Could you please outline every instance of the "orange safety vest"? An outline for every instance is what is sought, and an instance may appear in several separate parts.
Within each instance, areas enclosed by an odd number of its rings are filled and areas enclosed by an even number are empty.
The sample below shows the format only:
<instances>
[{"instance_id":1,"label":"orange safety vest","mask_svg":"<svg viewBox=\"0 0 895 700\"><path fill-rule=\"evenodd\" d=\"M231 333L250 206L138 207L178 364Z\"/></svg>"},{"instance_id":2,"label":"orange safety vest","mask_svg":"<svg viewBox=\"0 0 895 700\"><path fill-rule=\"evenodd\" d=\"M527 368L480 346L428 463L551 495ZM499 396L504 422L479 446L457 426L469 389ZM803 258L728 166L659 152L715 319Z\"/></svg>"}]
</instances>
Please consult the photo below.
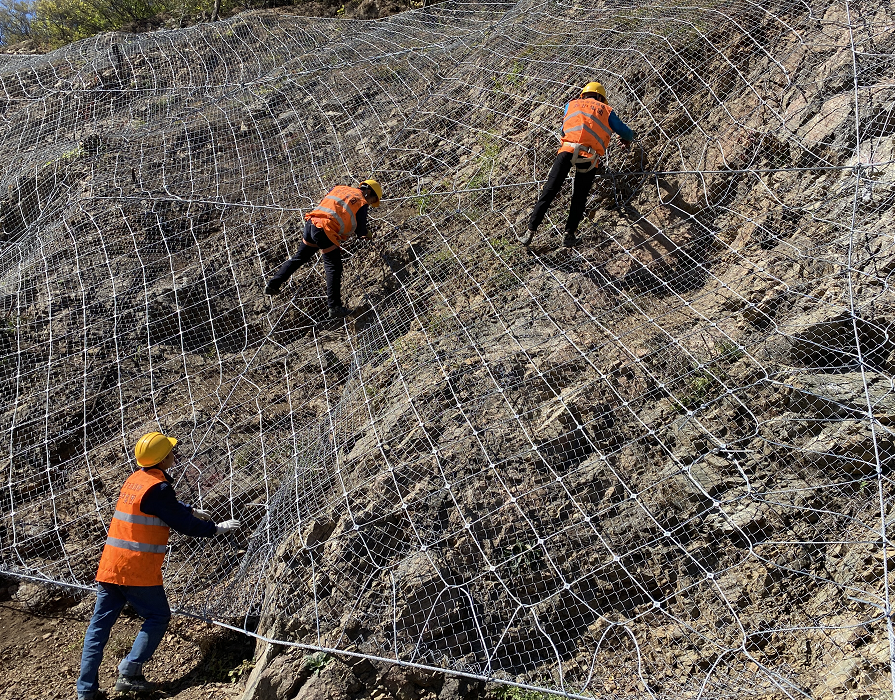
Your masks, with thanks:
<instances>
[{"instance_id":1,"label":"orange safety vest","mask_svg":"<svg viewBox=\"0 0 895 700\"><path fill-rule=\"evenodd\" d=\"M110 526L96 576L96 581L129 586L149 586L162 585L162 566L171 529L160 519L145 513L140 509L142 497L150 487L166 480L158 467L135 472L124 482Z\"/></svg>"},{"instance_id":2,"label":"orange safety vest","mask_svg":"<svg viewBox=\"0 0 895 700\"><path fill-rule=\"evenodd\" d=\"M568 103L562 127L561 144L558 153L571 152L579 159L585 159L596 163L604 155L612 134L609 124L609 117L612 111L611 107L593 99L576 99Z\"/></svg>"},{"instance_id":3,"label":"orange safety vest","mask_svg":"<svg viewBox=\"0 0 895 700\"><path fill-rule=\"evenodd\" d=\"M316 208L309 213L305 215L305 219L310 219L315 226L324 230L332 243L337 246L347 240L357 227L356 217L357 213L366 202L360 189L346 186L336 186L327 194Z\"/></svg>"}]
</instances>

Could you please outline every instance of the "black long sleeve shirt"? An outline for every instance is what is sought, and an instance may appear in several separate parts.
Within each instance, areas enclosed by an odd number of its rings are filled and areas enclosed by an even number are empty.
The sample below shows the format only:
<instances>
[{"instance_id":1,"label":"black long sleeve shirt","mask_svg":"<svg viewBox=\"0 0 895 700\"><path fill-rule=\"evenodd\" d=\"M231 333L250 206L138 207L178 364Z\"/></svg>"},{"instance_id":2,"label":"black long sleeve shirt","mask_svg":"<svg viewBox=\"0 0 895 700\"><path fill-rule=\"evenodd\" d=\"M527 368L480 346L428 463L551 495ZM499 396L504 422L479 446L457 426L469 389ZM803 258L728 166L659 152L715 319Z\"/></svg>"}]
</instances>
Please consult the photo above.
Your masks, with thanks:
<instances>
[{"instance_id":1,"label":"black long sleeve shirt","mask_svg":"<svg viewBox=\"0 0 895 700\"><path fill-rule=\"evenodd\" d=\"M365 204L360 208L355 216L356 223L357 225L355 230L358 237L364 237L368 235L367 230L369 205Z\"/></svg>"},{"instance_id":2,"label":"black long sleeve shirt","mask_svg":"<svg viewBox=\"0 0 895 700\"><path fill-rule=\"evenodd\" d=\"M166 481L151 486L144 494L140 503L140 509L144 512L159 518L169 527L185 535L193 537L210 537L216 534L216 525L212 522L202 520L193 515L192 507L177 500L170 476L160 468L152 467L162 473Z\"/></svg>"}]
</instances>

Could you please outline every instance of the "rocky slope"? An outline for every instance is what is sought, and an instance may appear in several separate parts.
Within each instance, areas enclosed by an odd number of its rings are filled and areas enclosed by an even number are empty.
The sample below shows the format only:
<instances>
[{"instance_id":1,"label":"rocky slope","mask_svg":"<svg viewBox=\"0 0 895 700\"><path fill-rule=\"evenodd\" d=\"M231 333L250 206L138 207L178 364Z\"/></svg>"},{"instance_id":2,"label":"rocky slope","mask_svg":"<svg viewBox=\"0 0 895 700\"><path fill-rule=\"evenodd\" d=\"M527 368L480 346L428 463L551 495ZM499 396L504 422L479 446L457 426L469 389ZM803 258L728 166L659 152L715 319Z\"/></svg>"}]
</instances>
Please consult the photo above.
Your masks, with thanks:
<instances>
[{"instance_id":1,"label":"rocky slope","mask_svg":"<svg viewBox=\"0 0 895 700\"><path fill-rule=\"evenodd\" d=\"M109 35L36 59L0 58L5 128L0 276L5 314L1 552L4 571L78 585L89 584L133 440L158 427L181 437L188 458L178 488L220 517L240 516L247 532L225 542L175 541L167 571L168 589L180 609L255 630L261 639L244 698L450 697L481 692L476 679L491 678L581 695L870 697L891 688L888 604L893 433L892 247L893 17L891 5L667 3L654 6L522 4L444 5L375 22L339 22L249 12L223 24L143 37ZM561 105L595 74L606 84L612 104L640 136L633 152L612 149L589 204L582 247L563 251L546 223L529 251L514 243L554 154ZM320 267L298 272L288 293L270 302L261 295L263 280L294 248L305 211L334 183L372 174L386 183L377 242L355 244L346 263L346 302L359 311L348 324L319 323L324 311ZM568 190L550 212L561 229ZM308 655L321 650L357 653L334 660Z\"/></svg>"}]
</instances>

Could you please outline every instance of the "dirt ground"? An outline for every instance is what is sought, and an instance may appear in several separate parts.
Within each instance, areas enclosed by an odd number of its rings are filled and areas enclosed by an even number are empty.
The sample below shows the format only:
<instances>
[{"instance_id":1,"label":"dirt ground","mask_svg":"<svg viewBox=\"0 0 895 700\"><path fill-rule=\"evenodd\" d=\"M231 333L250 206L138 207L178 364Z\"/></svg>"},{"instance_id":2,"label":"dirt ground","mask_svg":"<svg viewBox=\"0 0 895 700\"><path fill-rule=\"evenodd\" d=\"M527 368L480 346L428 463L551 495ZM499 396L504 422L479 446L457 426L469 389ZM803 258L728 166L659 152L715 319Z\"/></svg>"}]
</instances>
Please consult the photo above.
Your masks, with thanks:
<instances>
[{"instance_id":1,"label":"dirt ground","mask_svg":"<svg viewBox=\"0 0 895 700\"><path fill-rule=\"evenodd\" d=\"M0 602L0 700L47 700L76 697L75 684L78 674L83 637L95 602L95 596L88 596L73 607L41 613L16 599ZM197 620L175 616L157 652L144 669L147 679L158 684L156 692L140 698L177 698L181 700L231 700L241 693L240 677L249 670L254 647L253 638ZM117 663L128 652L142 621L127 607L113 629L100 671L100 685L110 698L136 697L111 691L117 675Z\"/></svg>"}]
</instances>

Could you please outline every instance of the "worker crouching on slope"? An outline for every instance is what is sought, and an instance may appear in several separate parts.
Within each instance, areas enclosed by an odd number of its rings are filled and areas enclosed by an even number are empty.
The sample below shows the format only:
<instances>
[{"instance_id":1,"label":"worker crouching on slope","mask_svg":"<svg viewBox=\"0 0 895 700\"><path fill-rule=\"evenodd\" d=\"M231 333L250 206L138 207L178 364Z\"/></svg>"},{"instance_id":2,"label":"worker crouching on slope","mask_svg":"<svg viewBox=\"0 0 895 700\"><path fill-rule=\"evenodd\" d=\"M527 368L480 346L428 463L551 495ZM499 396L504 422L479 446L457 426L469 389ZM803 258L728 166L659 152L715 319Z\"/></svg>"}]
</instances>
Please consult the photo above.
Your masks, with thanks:
<instances>
[{"instance_id":1,"label":"worker crouching on slope","mask_svg":"<svg viewBox=\"0 0 895 700\"><path fill-rule=\"evenodd\" d=\"M176 499L171 477L165 472L174 465L176 440L154 431L145 435L137 442L135 449L136 461L141 468L132 474L123 485L110 526L96 576L98 587L95 609L86 632L77 687L78 700L91 700L97 696L99 667L112 627L127 602L145 620L127 657L121 661L115 691L147 692L153 688L143 677L142 668L157 648L168 626L170 610L163 587L162 568L171 527L188 536L207 537L240 529L240 521L230 520L216 525L208 512L192 508Z\"/></svg>"},{"instance_id":2,"label":"worker crouching on slope","mask_svg":"<svg viewBox=\"0 0 895 700\"><path fill-rule=\"evenodd\" d=\"M264 294L275 295L298 268L312 259L318 250L322 255L326 277L329 318L341 318L350 314L350 310L342 306L341 293L342 264L340 247L355 231L359 238L369 238L367 225L368 207L379 207L383 189L377 181L370 179L361 183L359 187L336 186L326 195L317 207L305 216L306 223L302 242L294 256L285 262L267 284Z\"/></svg>"},{"instance_id":3,"label":"worker crouching on slope","mask_svg":"<svg viewBox=\"0 0 895 700\"><path fill-rule=\"evenodd\" d=\"M527 232L518 236L518 240L524 245L530 244L550 205L557 195L572 166L576 168L570 207L562 246L571 247L580 241L575 235L583 215L588 196L613 132L617 133L626 148L635 138L635 133L623 123L608 104L604 87L598 82L590 82L583 88L579 99L573 100L566 105L561 135L561 145L539 199L530 217Z\"/></svg>"}]
</instances>

